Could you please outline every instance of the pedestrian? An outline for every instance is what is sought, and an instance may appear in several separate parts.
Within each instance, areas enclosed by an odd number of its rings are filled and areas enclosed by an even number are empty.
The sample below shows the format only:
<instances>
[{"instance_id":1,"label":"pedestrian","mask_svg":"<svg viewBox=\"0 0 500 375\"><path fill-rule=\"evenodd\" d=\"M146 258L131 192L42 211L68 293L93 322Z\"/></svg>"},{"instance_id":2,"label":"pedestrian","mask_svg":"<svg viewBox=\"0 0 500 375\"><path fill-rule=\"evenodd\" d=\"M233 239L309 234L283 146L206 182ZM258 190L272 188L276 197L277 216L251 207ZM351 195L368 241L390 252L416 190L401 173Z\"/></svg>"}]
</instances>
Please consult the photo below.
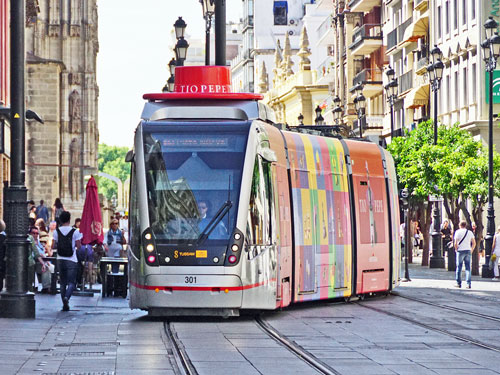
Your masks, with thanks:
<instances>
[{"instance_id":1,"label":"pedestrian","mask_svg":"<svg viewBox=\"0 0 500 375\"><path fill-rule=\"evenodd\" d=\"M30 227L30 233L31 237L30 239L34 258L38 261L35 265L35 271L38 282L42 282L42 293L48 293L50 287L51 277L48 263L44 261L43 257L45 257L45 249L44 245L40 242L39 235L39 229L36 227Z\"/></svg>"},{"instance_id":2,"label":"pedestrian","mask_svg":"<svg viewBox=\"0 0 500 375\"><path fill-rule=\"evenodd\" d=\"M119 222L117 219L113 219L110 224L110 228L106 234L107 253L109 257L121 257L121 252L123 249L123 245L126 244L126 240L123 231L119 229ZM112 264L112 272L117 273L119 269L119 264Z\"/></svg>"},{"instance_id":3,"label":"pedestrian","mask_svg":"<svg viewBox=\"0 0 500 375\"><path fill-rule=\"evenodd\" d=\"M59 218L61 213L64 211L64 207L60 199L61 198L56 198L54 204L52 208L52 212L53 220L56 221L56 222L58 226L61 225L60 220Z\"/></svg>"},{"instance_id":4,"label":"pedestrian","mask_svg":"<svg viewBox=\"0 0 500 375\"><path fill-rule=\"evenodd\" d=\"M461 281L462 264L465 263L466 278L467 288L471 289L471 274L470 270L471 266L471 252L475 247L476 243L474 235L472 231L466 228L466 221L461 221L459 225L459 229L455 231L454 238L454 243L455 249L457 253L456 258L456 287L461 288L462 280Z\"/></svg>"},{"instance_id":5,"label":"pedestrian","mask_svg":"<svg viewBox=\"0 0 500 375\"><path fill-rule=\"evenodd\" d=\"M28 287L29 291L33 292L35 291L34 287L39 283L37 281L35 284L36 270L37 264L42 265L40 266L42 272L46 272L48 269L38 249L37 245L39 230L35 227L30 227L28 236L28 240L30 243L28 254ZM50 284L50 278L49 280L49 286Z\"/></svg>"},{"instance_id":6,"label":"pedestrian","mask_svg":"<svg viewBox=\"0 0 500 375\"><path fill-rule=\"evenodd\" d=\"M76 286L76 279L78 267L78 262L75 248L78 250L81 246L81 240L82 236L79 230L71 227L71 214L67 211L62 211L59 217L61 223L54 233L52 248L57 251L57 259L60 278L60 283L61 297L63 304L62 311L69 311L69 301Z\"/></svg>"},{"instance_id":7,"label":"pedestrian","mask_svg":"<svg viewBox=\"0 0 500 375\"><path fill-rule=\"evenodd\" d=\"M443 254L445 253L443 252L450 250L450 244L453 245L452 242L452 231L450 225L449 227L449 222L446 218L443 223L441 228L442 244Z\"/></svg>"},{"instance_id":8,"label":"pedestrian","mask_svg":"<svg viewBox=\"0 0 500 375\"><path fill-rule=\"evenodd\" d=\"M80 229L81 218L76 218L74 223L73 228Z\"/></svg>"},{"instance_id":9,"label":"pedestrian","mask_svg":"<svg viewBox=\"0 0 500 375\"><path fill-rule=\"evenodd\" d=\"M6 268L6 246L5 242L6 238L6 232L5 234L6 225L4 221L0 219L0 292L1 292L3 288Z\"/></svg>"},{"instance_id":10,"label":"pedestrian","mask_svg":"<svg viewBox=\"0 0 500 375\"><path fill-rule=\"evenodd\" d=\"M49 213L48 209L44 204L44 200L40 200L40 204L39 205L36 209L36 214L37 218L41 218L45 221L43 222L48 222L49 220Z\"/></svg>"},{"instance_id":11,"label":"pedestrian","mask_svg":"<svg viewBox=\"0 0 500 375\"><path fill-rule=\"evenodd\" d=\"M496 233L495 234L493 239L492 248L491 261L493 265L494 278L492 279L495 281L499 281L500 279L499 265L500 253L500 226L499 226Z\"/></svg>"},{"instance_id":12,"label":"pedestrian","mask_svg":"<svg viewBox=\"0 0 500 375\"><path fill-rule=\"evenodd\" d=\"M36 210L36 206L32 205L29 212L29 221L30 227L35 225L36 219L37 219Z\"/></svg>"}]
</instances>

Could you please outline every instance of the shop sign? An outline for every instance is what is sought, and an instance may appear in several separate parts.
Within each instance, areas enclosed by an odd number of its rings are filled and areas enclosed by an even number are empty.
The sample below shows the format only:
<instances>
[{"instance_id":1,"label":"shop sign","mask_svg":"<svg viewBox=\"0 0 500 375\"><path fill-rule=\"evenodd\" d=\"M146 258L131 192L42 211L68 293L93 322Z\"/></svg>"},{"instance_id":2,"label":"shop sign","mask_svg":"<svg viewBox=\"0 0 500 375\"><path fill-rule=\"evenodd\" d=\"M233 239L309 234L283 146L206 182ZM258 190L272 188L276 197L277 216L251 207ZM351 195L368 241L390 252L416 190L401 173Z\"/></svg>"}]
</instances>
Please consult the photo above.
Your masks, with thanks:
<instances>
[{"instance_id":1,"label":"shop sign","mask_svg":"<svg viewBox=\"0 0 500 375\"><path fill-rule=\"evenodd\" d=\"M495 104L500 103L500 70L497 70L493 71L493 103ZM485 71L485 76L486 98L486 103L489 103L489 73Z\"/></svg>"}]
</instances>

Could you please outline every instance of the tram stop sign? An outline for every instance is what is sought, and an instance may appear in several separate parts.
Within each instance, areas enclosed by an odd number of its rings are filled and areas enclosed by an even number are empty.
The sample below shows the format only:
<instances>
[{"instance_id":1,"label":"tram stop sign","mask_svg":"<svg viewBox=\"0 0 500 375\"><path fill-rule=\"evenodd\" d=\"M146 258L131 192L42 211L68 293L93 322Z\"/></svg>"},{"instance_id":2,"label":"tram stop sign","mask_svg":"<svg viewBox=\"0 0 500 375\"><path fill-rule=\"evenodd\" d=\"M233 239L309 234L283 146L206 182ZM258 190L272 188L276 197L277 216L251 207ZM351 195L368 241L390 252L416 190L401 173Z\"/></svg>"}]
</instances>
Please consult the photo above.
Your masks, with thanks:
<instances>
[{"instance_id":1,"label":"tram stop sign","mask_svg":"<svg viewBox=\"0 0 500 375\"><path fill-rule=\"evenodd\" d=\"M500 103L500 70L497 70L493 71L493 103L495 104ZM485 71L485 76L486 98L486 103L489 103L489 73Z\"/></svg>"}]
</instances>

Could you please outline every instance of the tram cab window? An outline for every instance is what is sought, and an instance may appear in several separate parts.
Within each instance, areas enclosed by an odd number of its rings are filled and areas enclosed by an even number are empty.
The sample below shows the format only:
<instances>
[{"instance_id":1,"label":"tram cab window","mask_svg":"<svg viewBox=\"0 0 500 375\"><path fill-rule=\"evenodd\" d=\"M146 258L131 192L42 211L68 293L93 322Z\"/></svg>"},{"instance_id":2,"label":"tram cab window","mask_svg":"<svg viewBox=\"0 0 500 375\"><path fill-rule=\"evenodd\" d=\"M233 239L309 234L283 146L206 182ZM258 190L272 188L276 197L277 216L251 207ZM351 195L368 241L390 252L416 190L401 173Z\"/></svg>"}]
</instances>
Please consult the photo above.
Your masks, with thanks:
<instances>
[{"instance_id":1,"label":"tram cab window","mask_svg":"<svg viewBox=\"0 0 500 375\"><path fill-rule=\"evenodd\" d=\"M272 243L273 233L273 207L271 177L271 164L265 161L258 155L255 160L252 181L249 205L246 234L246 245L268 245Z\"/></svg>"},{"instance_id":2,"label":"tram cab window","mask_svg":"<svg viewBox=\"0 0 500 375\"><path fill-rule=\"evenodd\" d=\"M139 258L141 253L139 245L140 235L139 215L138 200L138 195L136 177L135 164L133 161L131 168L130 196L129 217L129 239L130 247L135 256Z\"/></svg>"}]
</instances>

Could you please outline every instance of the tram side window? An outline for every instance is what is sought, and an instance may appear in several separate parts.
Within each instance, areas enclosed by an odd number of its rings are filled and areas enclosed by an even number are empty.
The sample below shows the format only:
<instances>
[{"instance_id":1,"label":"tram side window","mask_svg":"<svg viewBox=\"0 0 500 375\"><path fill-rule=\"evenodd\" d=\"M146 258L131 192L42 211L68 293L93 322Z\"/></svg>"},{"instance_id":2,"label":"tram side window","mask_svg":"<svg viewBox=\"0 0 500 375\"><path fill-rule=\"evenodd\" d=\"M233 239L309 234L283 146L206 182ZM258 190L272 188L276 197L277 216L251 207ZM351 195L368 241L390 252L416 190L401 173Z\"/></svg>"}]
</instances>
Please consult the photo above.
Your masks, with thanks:
<instances>
[{"instance_id":1,"label":"tram side window","mask_svg":"<svg viewBox=\"0 0 500 375\"><path fill-rule=\"evenodd\" d=\"M247 223L246 238L247 245L267 245L272 243L272 227L271 223L272 217L271 207L272 199L271 176L271 166L268 162L263 162L261 157L257 156L255 162L252 180L250 199Z\"/></svg>"},{"instance_id":2,"label":"tram side window","mask_svg":"<svg viewBox=\"0 0 500 375\"><path fill-rule=\"evenodd\" d=\"M140 232L139 219L138 194L136 178L135 169L135 163L132 163L131 170L130 196L129 219L129 239L130 247L135 256L139 258L141 253L139 249L139 242Z\"/></svg>"}]
</instances>

